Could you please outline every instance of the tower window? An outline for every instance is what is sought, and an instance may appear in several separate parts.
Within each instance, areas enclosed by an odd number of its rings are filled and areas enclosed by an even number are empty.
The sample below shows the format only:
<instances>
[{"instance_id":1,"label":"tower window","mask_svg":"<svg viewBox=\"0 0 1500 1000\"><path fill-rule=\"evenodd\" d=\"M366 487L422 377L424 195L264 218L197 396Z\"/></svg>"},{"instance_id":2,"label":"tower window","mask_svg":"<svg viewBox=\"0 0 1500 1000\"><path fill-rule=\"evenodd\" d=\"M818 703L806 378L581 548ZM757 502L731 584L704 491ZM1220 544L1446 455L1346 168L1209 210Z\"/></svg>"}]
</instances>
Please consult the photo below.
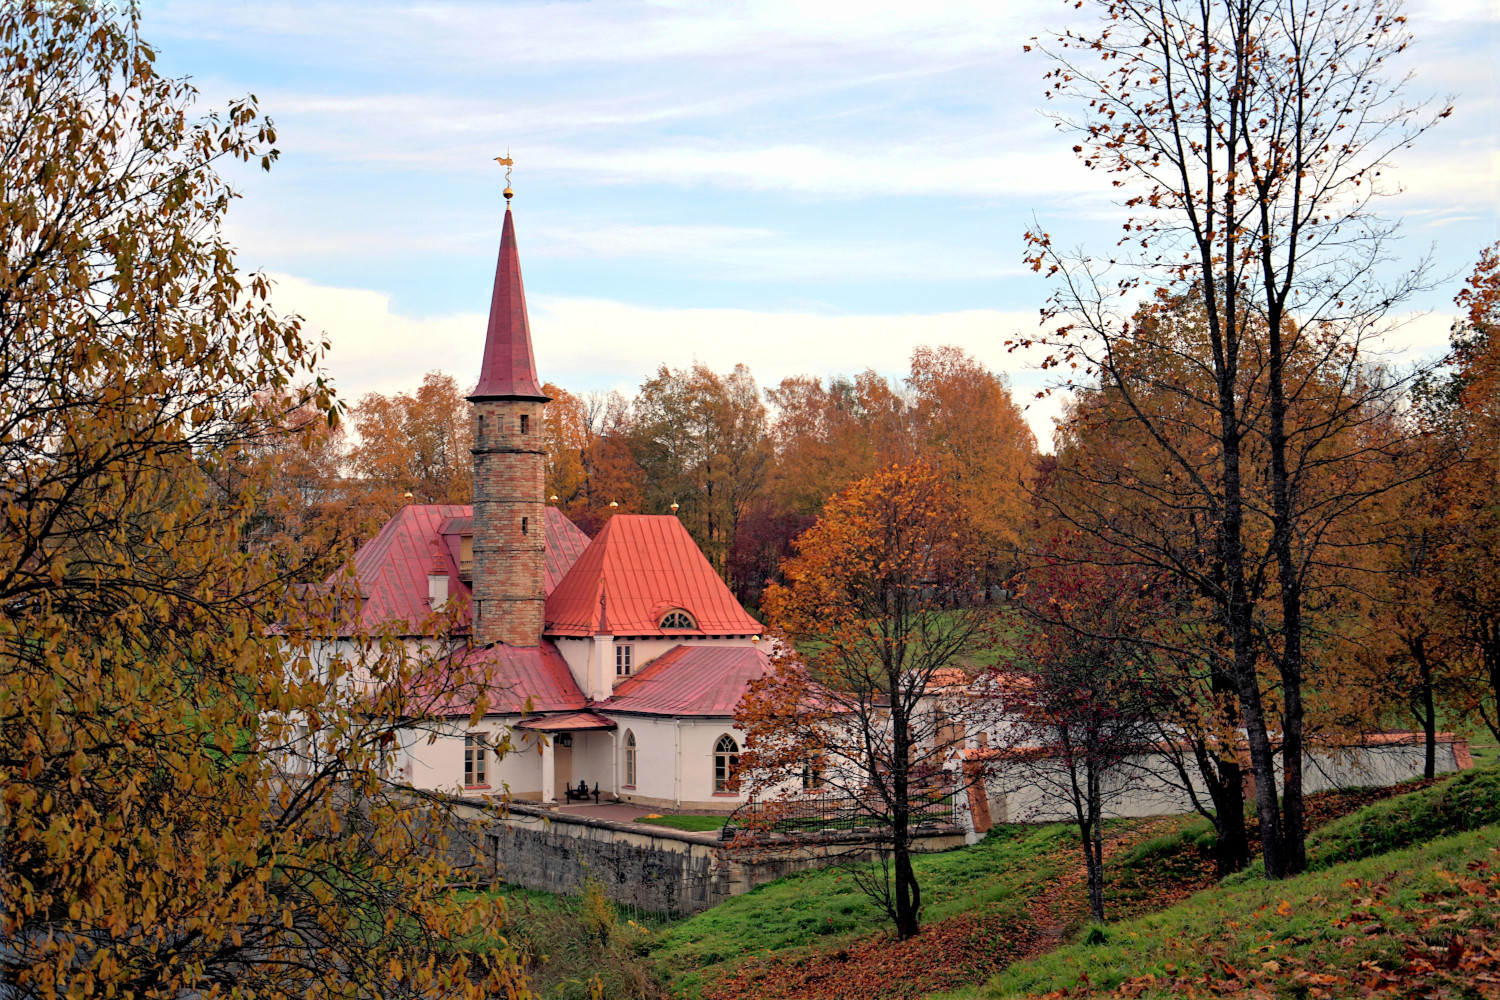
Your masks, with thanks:
<instances>
[{"instance_id":1,"label":"tower window","mask_svg":"<svg viewBox=\"0 0 1500 1000\"><path fill-rule=\"evenodd\" d=\"M524 435L529 433L529 416L525 414L521 414L519 419L520 423L520 433Z\"/></svg>"},{"instance_id":2,"label":"tower window","mask_svg":"<svg viewBox=\"0 0 1500 1000\"><path fill-rule=\"evenodd\" d=\"M617 644L615 648L617 676L629 676L632 671L632 646L628 644Z\"/></svg>"},{"instance_id":3,"label":"tower window","mask_svg":"<svg viewBox=\"0 0 1500 1000\"><path fill-rule=\"evenodd\" d=\"M484 435L485 418L483 414L479 414L477 417L477 424L476 437L482 442Z\"/></svg>"},{"instance_id":4,"label":"tower window","mask_svg":"<svg viewBox=\"0 0 1500 1000\"><path fill-rule=\"evenodd\" d=\"M521 533L524 535L528 534L528 527L529 517L521 517Z\"/></svg>"}]
</instances>

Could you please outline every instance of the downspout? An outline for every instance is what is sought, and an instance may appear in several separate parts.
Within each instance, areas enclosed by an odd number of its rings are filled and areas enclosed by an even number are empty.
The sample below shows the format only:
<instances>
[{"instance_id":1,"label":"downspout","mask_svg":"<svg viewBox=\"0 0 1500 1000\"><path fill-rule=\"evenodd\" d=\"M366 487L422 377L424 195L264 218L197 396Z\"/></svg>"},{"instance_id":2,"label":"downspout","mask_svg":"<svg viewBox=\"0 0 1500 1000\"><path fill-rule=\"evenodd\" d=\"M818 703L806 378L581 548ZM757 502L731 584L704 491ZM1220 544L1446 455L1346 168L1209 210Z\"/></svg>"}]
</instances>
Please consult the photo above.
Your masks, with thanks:
<instances>
[{"instance_id":1,"label":"downspout","mask_svg":"<svg viewBox=\"0 0 1500 1000\"><path fill-rule=\"evenodd\" d=\"M682 764L681 719L677 717L674 721L675 735L675 798L677 807L681 808L682 796L682 777L681 772Z\"/></svg>"}]
</instances>

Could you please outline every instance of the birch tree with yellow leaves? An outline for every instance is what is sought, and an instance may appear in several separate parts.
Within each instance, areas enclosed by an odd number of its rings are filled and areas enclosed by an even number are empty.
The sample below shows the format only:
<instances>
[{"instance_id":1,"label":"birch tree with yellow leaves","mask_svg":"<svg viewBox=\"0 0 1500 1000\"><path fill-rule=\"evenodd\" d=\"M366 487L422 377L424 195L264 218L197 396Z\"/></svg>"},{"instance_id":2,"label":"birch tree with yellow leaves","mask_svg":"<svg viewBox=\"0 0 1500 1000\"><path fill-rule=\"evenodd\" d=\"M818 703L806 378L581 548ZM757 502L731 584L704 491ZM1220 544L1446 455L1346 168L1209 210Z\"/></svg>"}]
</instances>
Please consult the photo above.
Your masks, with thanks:
<instances>
[{"instance_id":1,"label":"birch tree with yellow leaves","mask_svg":"<svg viewBox=\"0 0 1500 1000\"><path fill-rule=\"evenodd\" d=\"M219 171L225 161L271 166L276 133L252 97L198 118L190 85L158 74L134 10L65 2L6 4L0 15L0 836L0 977L12 997L295 997L524 995L524 985L502 938L499 905L455 897L466 859L439 837L447 818L383 780L395 732L430 717L432 705L471 680L451 673L431 684L386 636L356 637L368 653L362 665L312 657L312 641L339 614L338 594L290 588L295 571L247 544L244 527L267 483L249 462L239 478L219 475L270 429L283 434L285 405L321 410L324 425L340 411L318 368L325 348L270 308L266 278L241 272L219 228L235 194Z\"/></svg>"}]
</instances>

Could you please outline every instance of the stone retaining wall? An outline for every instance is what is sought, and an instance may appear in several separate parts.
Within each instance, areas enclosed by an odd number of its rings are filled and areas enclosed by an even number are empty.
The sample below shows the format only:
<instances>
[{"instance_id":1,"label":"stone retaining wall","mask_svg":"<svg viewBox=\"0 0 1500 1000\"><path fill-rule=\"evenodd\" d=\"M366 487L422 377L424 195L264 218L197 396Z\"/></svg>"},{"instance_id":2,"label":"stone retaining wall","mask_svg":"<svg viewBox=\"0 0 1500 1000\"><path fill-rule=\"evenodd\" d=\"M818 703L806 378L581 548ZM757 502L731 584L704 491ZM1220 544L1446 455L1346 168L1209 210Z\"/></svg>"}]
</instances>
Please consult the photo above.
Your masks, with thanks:
<instances>
[{"instance_id":1,"label":"stone retaining wall","mask_svg":"<svg viewBox=\"0 0 1500 1000\"><path fill-rule=\"evenodd\" d=\"M454 809L470 828L457 833L456 847L471 846L483 859L487 877L533 889L565 894L579 893L589 876L596 878L612 901L644 910L675 914L699 912L755 887L798 871L872 856L873 840L869 835L812 835L769 839L748 850L730 847L713 836L563 813L515 802L504 810L459 800ZM962 846L965 837L955 828L941 826L918 838L917 850L927 852Z\"/></svg>"}]
</instances>

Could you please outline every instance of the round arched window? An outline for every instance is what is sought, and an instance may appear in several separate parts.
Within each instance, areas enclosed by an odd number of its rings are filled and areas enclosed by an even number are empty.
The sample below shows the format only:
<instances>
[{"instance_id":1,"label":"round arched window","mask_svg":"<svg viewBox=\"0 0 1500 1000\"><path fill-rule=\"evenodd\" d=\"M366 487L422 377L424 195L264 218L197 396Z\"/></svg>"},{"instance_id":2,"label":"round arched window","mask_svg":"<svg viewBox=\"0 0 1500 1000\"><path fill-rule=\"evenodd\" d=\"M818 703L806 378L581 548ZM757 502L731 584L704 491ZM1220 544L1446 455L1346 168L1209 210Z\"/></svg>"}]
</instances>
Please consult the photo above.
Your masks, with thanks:
<instances>
[{"instance_id":1,"label":"round arched window","mask_svg":"<svg viewBox=\"0 0 1500 1000\"><path fill-rule=\"evenodd\" d=\"M624 743L625 749L625 768L624 785L632 788L636 785L637 763L637 742L633 731L627 730Z\"/></svg>"},{"instance_id":2,"label":"round arched window","mask_svg":"<svg viewBox=\"0 0 1500 1000\"><path fill-rule=\"evenodd\" d=\"M697 627L691 616L685 611L678 609L667 612L662 618L659 627L664 630L693 630Z\"/></svg>"},{"instance_id":3,"label":"round arched window","mask_svg":"<svg viewBox=\"0 0 1500 1000\"><path fill-rule=\"evenodd\" d=\"M726 733L719 738L714 747L714 793L719 794L733 794L739 792L739 784L737 775L739 746L732 736Z\"/></svg>"}]
</instances>

